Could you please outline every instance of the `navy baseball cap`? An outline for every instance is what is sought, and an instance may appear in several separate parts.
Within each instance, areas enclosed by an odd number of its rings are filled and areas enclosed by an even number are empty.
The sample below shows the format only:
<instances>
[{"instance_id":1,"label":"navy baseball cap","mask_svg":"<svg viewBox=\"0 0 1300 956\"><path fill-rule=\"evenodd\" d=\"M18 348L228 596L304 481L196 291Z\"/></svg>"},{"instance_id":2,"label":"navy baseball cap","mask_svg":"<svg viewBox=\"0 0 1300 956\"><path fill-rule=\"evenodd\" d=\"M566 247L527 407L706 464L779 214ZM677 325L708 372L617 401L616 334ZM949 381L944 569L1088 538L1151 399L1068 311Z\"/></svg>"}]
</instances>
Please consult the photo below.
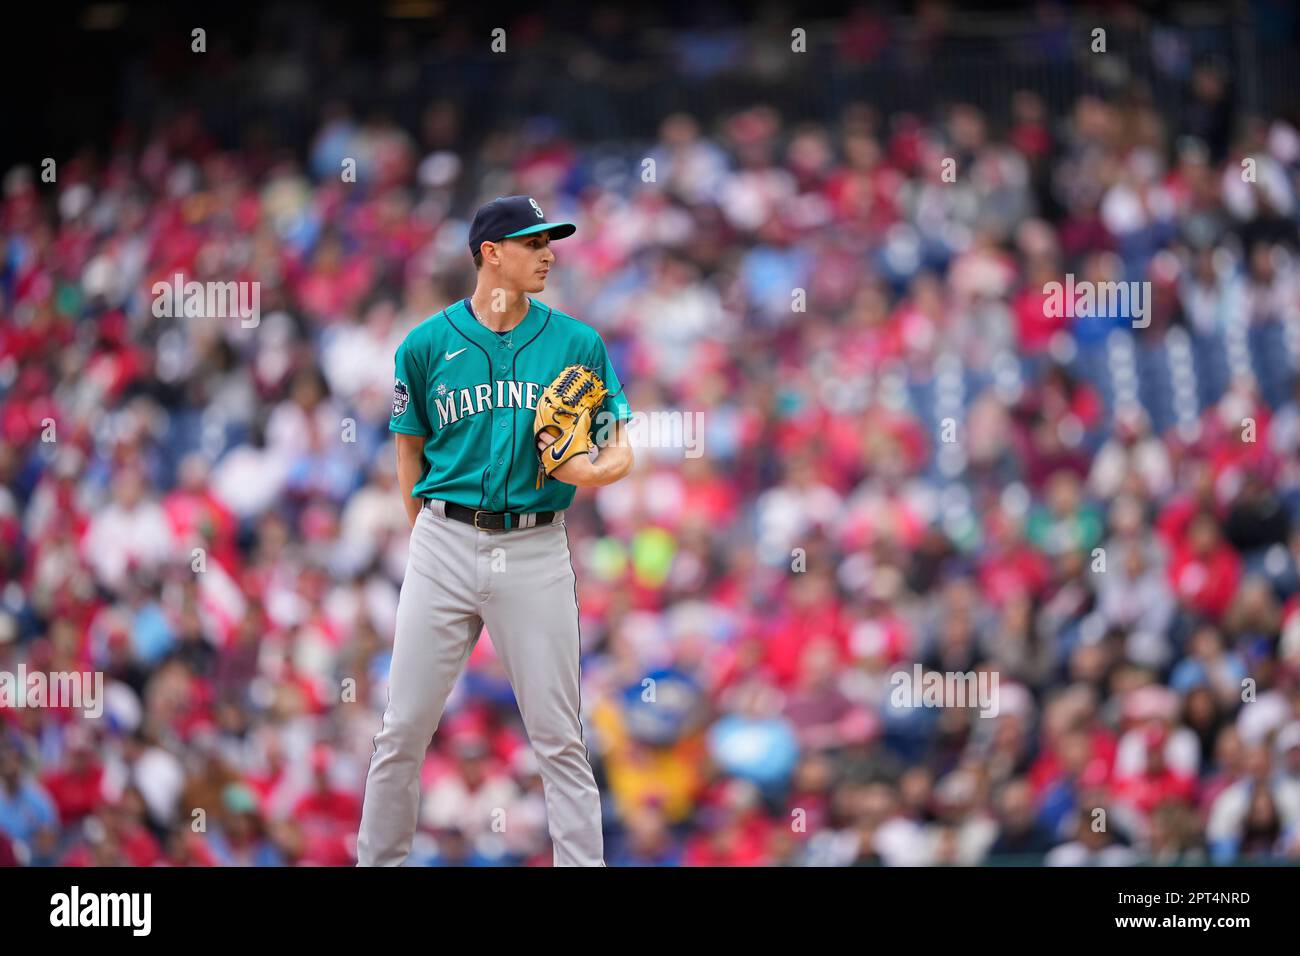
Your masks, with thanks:
<instances>
[{"instance_id":1,"label":"navy baseball cap","mask_svg":"<svg viewBox=\"0 0 1300 956\"><path fill-rule=\"evenodd\" d=\"M561 239L576 233L576 225L568 222L548 222L539 204L533 198L526 196L509 196L496 198L480 207L476 212L469 231L469 247L472 256L480 251L481 243L486 241L497 242L505 238L520 237L549 230L551 239Z\"/></svg>"}]
</instances>

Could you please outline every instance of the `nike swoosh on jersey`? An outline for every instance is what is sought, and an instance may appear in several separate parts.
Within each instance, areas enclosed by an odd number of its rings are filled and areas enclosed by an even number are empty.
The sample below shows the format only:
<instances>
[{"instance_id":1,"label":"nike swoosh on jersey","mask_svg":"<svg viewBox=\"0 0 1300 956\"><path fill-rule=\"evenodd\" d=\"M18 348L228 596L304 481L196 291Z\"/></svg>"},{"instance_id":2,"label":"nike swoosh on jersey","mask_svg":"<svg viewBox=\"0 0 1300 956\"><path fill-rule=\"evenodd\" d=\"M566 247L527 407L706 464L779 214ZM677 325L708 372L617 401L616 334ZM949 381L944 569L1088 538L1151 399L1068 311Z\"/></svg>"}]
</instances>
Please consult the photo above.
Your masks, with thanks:
<instances>
[{"instance_id":1,"label":"nike swoosh on jersey","mask_svg":"<svg viewBox=\"0 0 1300 956\"><path fill-rule=\"evenodd\" d=\"M463 348L455 352L445 353L444 360L450 360L454 358L463 352L466 351L467 347L463 347Z\"/></svg>"}]
</instances>

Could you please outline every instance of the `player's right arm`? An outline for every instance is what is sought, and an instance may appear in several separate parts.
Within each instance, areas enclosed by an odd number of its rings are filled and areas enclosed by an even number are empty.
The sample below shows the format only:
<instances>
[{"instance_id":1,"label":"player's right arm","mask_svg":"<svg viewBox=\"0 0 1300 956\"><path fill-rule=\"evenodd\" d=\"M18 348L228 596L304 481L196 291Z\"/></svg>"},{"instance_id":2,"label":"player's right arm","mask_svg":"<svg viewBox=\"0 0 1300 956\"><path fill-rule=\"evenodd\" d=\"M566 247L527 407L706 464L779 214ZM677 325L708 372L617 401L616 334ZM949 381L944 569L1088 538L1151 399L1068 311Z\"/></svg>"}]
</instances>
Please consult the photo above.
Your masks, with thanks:
<instances>
[{"instance_id":1,"label":"player's right arm","mask_svg":"<svg viewBox=\"0 0 1300 956\"><path fill-rule=\"evenodd\" d=\"M418 337L418 327L398 347L395 357L395 375L393 404L389 427L396 439L397 476L409 522L413 529L423 501L412 497L413 489L422 476L425 468L424 445L430 432L425 406L426 392L426 365L427 343Z\"/></svg>"},{"instance_id":2,"label":"player's right arm","mask_svg":"<svg viewBox=\"0 0 1300 956\"><path fill-rule=\"evenodd\" d=\"M409 523L414 528L423 501L412 497L413 488L423 474L425 437L395 432L397 477Z\"/></svg>"}]
</instances>

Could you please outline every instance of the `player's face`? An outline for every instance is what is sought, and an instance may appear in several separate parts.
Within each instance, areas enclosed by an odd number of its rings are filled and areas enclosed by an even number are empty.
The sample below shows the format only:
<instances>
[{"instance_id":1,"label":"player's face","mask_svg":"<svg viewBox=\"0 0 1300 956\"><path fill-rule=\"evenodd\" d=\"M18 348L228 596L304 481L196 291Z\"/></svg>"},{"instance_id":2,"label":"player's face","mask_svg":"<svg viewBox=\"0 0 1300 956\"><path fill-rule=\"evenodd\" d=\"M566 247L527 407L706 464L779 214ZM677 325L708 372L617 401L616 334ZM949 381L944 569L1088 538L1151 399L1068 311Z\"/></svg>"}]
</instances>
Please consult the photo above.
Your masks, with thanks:
<instances>
[{"instance_id":1,"label":"player's face","mask_svg":"<svg viewBox=\"0 0 1300 956\"><path fill-rule=\"evenodd\" d=\"M550 248L549 232L543 232L538 234L506 240L502 246L501 270L506 281L516 289L529 293L538 293L544 291L547 274L556 257Z\"/></svg>"}]
</instances>

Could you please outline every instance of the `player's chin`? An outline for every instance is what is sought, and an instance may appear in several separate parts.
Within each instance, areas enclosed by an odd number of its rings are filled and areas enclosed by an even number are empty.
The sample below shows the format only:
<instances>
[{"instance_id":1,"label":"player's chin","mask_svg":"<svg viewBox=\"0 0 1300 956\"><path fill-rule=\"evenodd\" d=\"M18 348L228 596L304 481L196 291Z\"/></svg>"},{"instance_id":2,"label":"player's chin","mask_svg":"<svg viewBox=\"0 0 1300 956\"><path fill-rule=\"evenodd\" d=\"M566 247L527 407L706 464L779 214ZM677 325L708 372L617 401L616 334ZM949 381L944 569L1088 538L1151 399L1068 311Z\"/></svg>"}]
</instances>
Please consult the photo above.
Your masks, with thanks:
<instances>
[{"instance_id":1,"label":"player's chin","mask_svg":"<svg viewBox=\"0 0 1300 956\"><path fill-rule=\"evenodd\" d=\"M547 275L540 273L535 273L532 277L532 284L528 291L531 292L539 292L544 291L547 279Z\"/></svg>"}]
</instances>

